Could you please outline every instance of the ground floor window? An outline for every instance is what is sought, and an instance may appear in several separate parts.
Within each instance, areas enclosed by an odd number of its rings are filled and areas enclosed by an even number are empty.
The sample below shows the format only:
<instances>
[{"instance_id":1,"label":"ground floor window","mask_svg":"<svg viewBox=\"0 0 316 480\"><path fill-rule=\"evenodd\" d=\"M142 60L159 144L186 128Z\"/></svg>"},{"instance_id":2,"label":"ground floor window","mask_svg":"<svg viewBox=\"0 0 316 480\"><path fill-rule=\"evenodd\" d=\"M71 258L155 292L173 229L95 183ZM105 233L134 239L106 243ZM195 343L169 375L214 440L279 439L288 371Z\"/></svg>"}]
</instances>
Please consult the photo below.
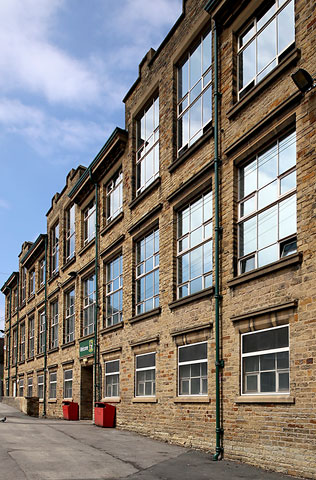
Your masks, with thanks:
<instances>
[{"instance_id":1,"label":"ground floor window","mask_svg":"<svg viewBox=\"0 0 316 480\"><path fill-rule=\"evenodd\" d=\"M64 373L64 398L72 398L72 391L73 377L73 373L72 369L68 370L65 370Z\"/></svg>"},{"instance_id":2,"label":"ground floor window","mask_svg":"<svg viewBox=\"0 0 316 480\"><path fill-rule=\"evenodd\" d=\"M242 335L242 394L260 394L289 393L289 326L281 326L262 330L255 332L246 333Z\"/></svg>"},{"instance_id":3,"label":"ground floor window","mask_svg":"<svg viewBox=\"0 0 316 480\"><path fill-rule=\"evenodd\" d=\"M37 379L38 395L38 396L41 401L44 397L44 377L43 375L39 375Z\"/></svg>"},{"instance_id":4,"label":"ground floor window","mask_svg":"<svg viewBox=\"0 0 316 480\"><path fill-rule=\"evenodd\" d=\"M207 364L207 341L186 346L180 346L178 354L179 366L179 395L207 395L208 391Z\"/></svg>"},{"instance_id":5,"label":"ground floor window","mask_svg":"<svg viewBox=\"0 0 316 480\"><path fill-rule=\"evenodd\" d=\"M115 361L111 361L105 362L105 396L108 397L115 397L119 396L119 371L120 369L119 360L113 360Z\"/></svg>"},{"instance_id":6,"label":"ground floor window","mask_svg":"<svg viewBox=\"0 0 316 480\"><path fill-rule=\"evenodd\" d=\"M155 396L155 384L156 362L156 353L148 353L146 354L136 356L136 387L135 396Z\"/></svg>"},{"instance_id":7,"label":"ground floor window","mask_svg":"<svg viewBox=\"0 0 316 480\"><path fill-rule=\"evenodd\" d=\"M57 397L57 372L51 372L49 378L49 398L52 399L56 399Z\"/></svg>"},{"instance_id":8,"label":"ground floor window","mask_svg":"<svg viewBox=\"0 0 316 480\"><path fill-rule=\"evenodd\" d=\"M23 397L24 391L24 380L25 379L21 378L19 380L19 397Z\"/></svg>"}]
</instances>

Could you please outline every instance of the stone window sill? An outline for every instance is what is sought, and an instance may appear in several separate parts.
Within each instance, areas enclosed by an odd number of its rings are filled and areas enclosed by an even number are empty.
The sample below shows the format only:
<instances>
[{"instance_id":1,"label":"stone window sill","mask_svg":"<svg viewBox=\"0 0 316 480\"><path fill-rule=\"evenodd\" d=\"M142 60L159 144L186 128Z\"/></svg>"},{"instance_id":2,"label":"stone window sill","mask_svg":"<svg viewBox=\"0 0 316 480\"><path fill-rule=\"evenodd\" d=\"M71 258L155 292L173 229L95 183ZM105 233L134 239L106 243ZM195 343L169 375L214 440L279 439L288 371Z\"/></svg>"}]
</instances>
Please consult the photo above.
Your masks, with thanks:
<instances>
[{"instance_id":1,"label":"stone window sill","mask_svg":"<svg viewBox=\"0 0 316 480\"><path fill-rule=\"evenodd\" d=\"M44 285L40 286L40 287L37 292L37 295L41 293L43 290L44 292L45 285Z\"/></svg>"},{"instance_id":2,"label":"stone window sill","mask_svg":"<svg viewBox=\"0 0 316 480\"><path fill-rule=\"evenodd\" d=\"M258 268L258 269L242 274L239 276L228 281L227 283L230 288L232 288L241 284L252 280L284 268L285 268L302 263L302 253L296 253L291 255L290 255L279 260L266 266Z\"/></svg>"},{"instance_id":3,"label":"stone window sill","mask_svg":"<svg viewBox=\"0 0 316 480\"><path fill-rule=\"evenodd\" d=\"M235 401L236 404L261 403L259 404L266 403L281 403L294 404L295 402L295 397L288 395L243 395L236 398Z\"/></svg>"},{"instance_id":4,"label":"stone window sill","mask_svg":"<svg viewBox=\"0 0 316 480\"><path fill-rule=\"evenodd\" d=\"M102 237L103 236L110 230L118 223L123 219L124 215L124 214L122 211L121 213L116 216L116 217L106 224L104 228L103 228L100 233Z\"/></svg>"},{"instance_id":5,"label":"stone window sill","mask_svg":"<svg viewBox=\"0 0 316 480\"><path fill-rule=\"evenodd\" d=\"M59 271L55 273L49 278L48 282L49 286L53 281L59 277Z\"/></svg>"},{"instance_id":6,"label":"stone window sill","mask_svg":"<svg viewBox=\"0 0 316 480\"><path fill-rule=\"evenodd\" d=\"M174 404L175 403L210 403L210 399L209 396L180 396L173 399Z\"/></svg>"},{"instance_id":7,"label":"stone window sill","mask_svg":"<svg viewBox=\"0 0 316 480\"><path fill-rule=\"evenodd\" d=\"M160 314L161 312L161 307L158 307L154 309L149 311L142 314L137 315L129 319L129 323L135 323L139 321L147 319Z\"/></svg>"},{"instance_id":8,"label":"stone window sill","mask_svg":"<svg viewBox=\"0 0 316 480\"><path fill-rule=\"evenodd\" d=\"M53 403L57 403L57 399L50 399L49 398L48 403L53 404Z\"/></svg>"},{"instance_id":9,"label":"stone window sill","mask_svg":"<svg viewBox=\"0 0 316 480\"><path fill-rule=\"evenodd\" d=\"M75 340L72 341L61 345L61 349L64 349L75 345Z\"/></svg>"},{"instance_id":10,"label":"stone window sill","mask_svg":"<svg viewBox=\"0 0 316 480\"><path fill-rule=\"evenodd\" d=\"M90 334L85 336L81 336L79 339L79 342L83 340L85 340L90 339L95 337L95 333L94 332Z\"/></svg>"},{"instance_id":11,"label":"stone window sill","mask_svg":"<svg viewBox=\"0 0 316 480\"><path fill-rule=\"evenodd\" d=\"M201 138L198 140L191 146L186 150L173 162L169 165L168 169L171 174L175 170L181 165L195 152L207 142L213 135L214 130L212 126L208 128Z\"/></svg>"},{"instance_id":12,"label":"stone window sill","mask_svg":"<svg viewBox=\"0 0 316 480\"><path fill-rule=\"evenodd\" d=\"M132 399L132 403L158 403L158 399L155 397L136 397Z\"/></svg>"},{"instance_id":13,"label":"stone window sill","mask_svg":"<svg viewBox=\"0 0 316 480\"><path fill-rule=\"evenodd\" d=\"M48 351L48 355L49 354L59 351L59 347L55 347L51 349Z\"/></svg>"},{"instance_id":14,"label":"stone window sill","mask_svg":"<svg viewBox=\"0 0 316 480\"><path fill-rule=\"evenodd\" d=\"M174 301L170 303L169 302L169 307L171 310L180 307L184 305L213 295L214 293L214 287L209 287L209 288L191 295L189 295L185 297Z\"/></svg>"},{"instance_id":15,"label":"stone window sill","mask_svg":"<svg viewBox=\"0 0 316 480\"><path fill-rule=\"evenodd\" d=\"M66 262L61 268L62 271L65 271L68 267L74 263L75 263L76 259L76 256L75 255L67 261Z\"/></svg>"},{"instance_id":16,"label":"stone window sill","mask_svg":"<svg viewBox=\"0 0 316 480\"><path fill-rule=\"evenodd\" d=\"M293 64L296 64L299 59L301 55L300 49L296 48L289 53L264 79L256 85L243 97L229 109L226 115L229 120L233 118L250 102L255 99L257 99L259 94L272 82L281 75L286 68Z\"/></svg>"},{"instance_id":17,"label":"stone window sill","mask_svg":"<svg viewBox=\"0 0 316 480\"><path fill-rule=\"evenodd\" d=\"M124 327L124 323L123 321L119 323L111 326L109 327L103 328L105 329L100 330L100 334L103 335L108 333L119 329Z\"/></svg>"},{"instance_id":18,"label":"stone window sill","mask_svg":"<svg viewBox=\"0 0 316 480\"><path fill-rule=\"evenodd\" d=\"M43 358L44 357L44 353L39 353L41 354L36 355L36 359Z\"/></svg>"},{"instance_id":19,"label":"stone window sill","mask_svg":"<svg viewBox=\"0 0 316 480\"><path fill-rule=\"evenodd\" d=\"M145 197L159 186L161 182L161 177L159 176L141 193L129 203L129 207L131 210L142 201Z\"/></svg>"},{"instance_id":20,"label":"stone window sill","mask_svg":"<svg viewBox=\"0 0 316 480\"><path fill-rule=\"evenodd\" d=\"M105 397L100 401L108 403L119 403L121 402L121 398L119 397Z\"/></svg>"},{"instance_id":21,"label":"stone window sill","mask_svg":"<svg viewBox=\"0 0 316 480\"><path fill-rule=\"evenodd\" d=\"M81 256L95 244L95 238L93 238L90 242L85 245L79 250L78 255Z\"/></svg>"}]
</instances>

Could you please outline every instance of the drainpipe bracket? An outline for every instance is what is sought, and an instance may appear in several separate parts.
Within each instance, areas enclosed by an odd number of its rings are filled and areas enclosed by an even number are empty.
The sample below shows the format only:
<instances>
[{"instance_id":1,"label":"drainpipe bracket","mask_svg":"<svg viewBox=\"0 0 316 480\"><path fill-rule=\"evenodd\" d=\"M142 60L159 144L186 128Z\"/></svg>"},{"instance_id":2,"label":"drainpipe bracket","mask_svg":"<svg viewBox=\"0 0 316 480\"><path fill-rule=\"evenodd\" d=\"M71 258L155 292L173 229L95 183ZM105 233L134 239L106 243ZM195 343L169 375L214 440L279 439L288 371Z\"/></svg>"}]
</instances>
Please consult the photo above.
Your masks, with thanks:
<instances>
[{"instance_id":1,"label":"drainpipe bracket","mask_svg":"<svg viewBox=\"0 0 316 480\"><path fill-rule=\"evenodd\" d=\"M222 96L222 93L217 91L215 93L214 91L214 96L219 98L219 100Z\"/></svg>"},{"instance_id":2,"label":"drainpipe bracket","mask_svg":"<svg viewBox=\"0 0 316 480\"><path fill-rule=\"evenodd\" d=\"M223 298L221 294L215 294L214 297L216 299L220 299L221 300Z\"/></svg>"},{"instance_id":3,"label":"drainpipe bracket","mask_svg":"<svg viewBox=\"0 0 316 480\"><path fill-rule=\"evenodd\" d=\"M223 227L221 226L216 226L214 229L216 232L223 233Z\"/></svg>"},{"instance_id":4,"label":"drainpipe bracket","mask_svg":"<svg viewBox=\"0 0 316 480\"><path fill-rule=\"evenodd\" d=\"M222 368L224 368L224 360L220 360L215 362L215 366Z\"/></svg>"}]
</instances>

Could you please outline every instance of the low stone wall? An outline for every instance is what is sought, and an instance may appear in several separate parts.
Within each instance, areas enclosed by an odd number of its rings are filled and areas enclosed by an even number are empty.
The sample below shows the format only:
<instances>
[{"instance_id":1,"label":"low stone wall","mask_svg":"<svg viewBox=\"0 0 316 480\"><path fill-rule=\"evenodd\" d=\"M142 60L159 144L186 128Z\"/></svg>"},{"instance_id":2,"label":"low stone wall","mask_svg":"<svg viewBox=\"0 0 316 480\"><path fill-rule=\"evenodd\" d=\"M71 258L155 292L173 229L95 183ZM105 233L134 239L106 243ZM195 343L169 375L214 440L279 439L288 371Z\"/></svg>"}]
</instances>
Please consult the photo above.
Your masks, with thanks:
<instances>
[{"instance_id":1,"label":"low stone wall","mask_svg":"<svg viewBox=\"0 0 316 480\"><path fill-rule=\"evenodd\" d=\"M2 403L3 403L18 409L22 412L30 416L35 416L36 418L39 414L39 401L38 397L10 397L6 396L2 398Z\"/></svg>"}]
</instances>

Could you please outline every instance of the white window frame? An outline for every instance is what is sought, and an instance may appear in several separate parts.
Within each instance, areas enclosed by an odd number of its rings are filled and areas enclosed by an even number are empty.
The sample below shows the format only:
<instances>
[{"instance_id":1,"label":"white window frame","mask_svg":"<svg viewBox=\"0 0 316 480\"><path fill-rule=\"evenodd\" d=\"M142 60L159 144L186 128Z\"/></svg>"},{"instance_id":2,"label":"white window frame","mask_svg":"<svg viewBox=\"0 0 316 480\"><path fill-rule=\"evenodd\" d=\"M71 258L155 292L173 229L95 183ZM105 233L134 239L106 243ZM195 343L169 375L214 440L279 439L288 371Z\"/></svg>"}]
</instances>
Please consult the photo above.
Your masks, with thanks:
<instances>
[{"instance_id":1,"label":"white window frame","mask_svg":"<svg viewBox=\"0 0 316 480\"><path fill-rule=\"evenodd\" d=\"M212 283L213 262L212 258L213 254L212 244L213 219L212 210L213 206L212 197L212 191L205 193L192 201L179 211L177 217L177 298L180 299L203 290L212 286L213 282ZM191 257L198 248L202 248L201 266L203 264L202 273L195 277L191 277ZM197 203L201 201L202 199L202 223L192 229L192 218L194 215ZM180 282L180 268L182 260L186 255L188 259L188 279ZM181 235L180 234L180 226L182 213L188 210L189 222L188 231ZM210 271L205 269L205 256L204 249L210 245L211 251L210 253L211 267ZM191 246L194 233L201 229L202 232L201 241ZM201 278L202 282L202 288L192 292L192 282ZM204 214L205 206L209 202L210 204L211 216L205 218ZM184 291L185 287L187 289L187 293Z\"/></svg>"},{"instance_id":2,"label":"white window frame","mask_svg":"<svg viewBox=\"0 0 316 480\"><path fill-rule=\"evenodd\" d=\"M156 395L156 353L157 352L154 351L143 354L140 354L135 356L135 397L155 397ZM150 356L148 355L154 355L154 366L144 367L137 367L137 359L140 357ZM154 379L151 379L139 381L138 378L138 373L142 372L146 372L149 371L154 371ZM151 386L151 393L149 394L145 394L146 387L146 383L150 384ZM138 394L139 386L141 383L144 387L144 395Z\"/></svg>"},{"instance_id":3,"label":"white window frame","mask_svg":"<svg viewBox=\"0 0 316 480\"><path fill-rule=\"evenodd\" d=\"M66 262L73 258L75 254L75 237L76 239L75 230L75 219L76 211L75 204L73 204L66 212Z\"/></svg>"},{"instance_id":4,"label":"white window frame","mask_svg":"<svg viewBox=\"0 0 316 480\"><path fill-rule=\"evenodd\" d=\"M45 260L44 258L40 260L39 265L39 287L42 287L45 283Z\"/></svg>"},{"instance_id":5,"label":"white window frame","mask_svg":"<svg viewBox=\"0 0 316 480\"><path fill-rule=\"evenodd\" d=\"M26 299L26 267L22 267L21 276L21 303L24 303Z\"/></svg>"},{"instance_id":6,"label":"white window frame","mask_svg":"<svg viewBox=\"0 0 316 480\"><path fill-rule=\"evenodd\" d=\"M178 396L208 396L208 345L206 341L203 342L198 342L181 346L178 346ZM200 377L194 377L190 375L190 377L186 377L189 382L189 393L181 393L181 381L183 377L181 379L180 372L180 367L187 365L193 365L196 364L206 364L206 375L202 375L200 368ZM191 360L180 362L180 353L181 349L195 346L196 345L201 345L206 344L206 357L201 359L195 360ZM191 393L192 387L192 378L200 378L200 393ZM203 380L206 380L207 384L206 393L202 393L203 391Z\"/></svg>"},{"instance_id":7,"label":"white window frame","mask_svg":"<svg viewBox=\"0 0 316 480\"><path fill-rule=\"evenodd\" d=\"M18 395L19 397L23 397L24 391L24 378L19 378ZM22 392L22 396L21 394Z\"/></svg>"},{"instance_id":8,"label":"white window frame","mask_svg":"<svg viewBox=\"0 0 316 480\"><path fill-rule=\"evenodd\" d=\"M29 276L29 297L35 295L35 269L34 269L30 271Z\"/></svg>"},{"instance_id":9,"label":"white window frame","mask_svg":"<svg viewBox=\"0 0 316 480\"><path fill-rule=\"evenodd\" d=\"M84 245L88 244L94 237L95 239L95 228L96 208L95 199L93 199L84 210L83 214L84 228Z\"/></svg>"},{"instance_id":10,"label":"white window frame","mask_svg":"<svg viewBox=\"0 0 316 480\"><path fill-rule=\"evenodd\" d=\"M155 228L136 242L136 266L135 270L136 286L136 315L142 314L155 308L159 307L159 254L160 256L159 245L160 241L159 236L160 235L159 228ZM150 275L153 275L153 294L147 297L145 296L146 288L146 283ZM153 254L147 256L146 245L152 235L153 235ZM152 260L153 267L150 270L146 271L146 264ZM144 258L142 258L142 245L144 245ZM140 299L140 294L143 290L144 294L144 298ZM142 283L145 286L142 288Z\"/></svg>"},{"instance_id":11,"label":"white window frame","mask_svg":"<svg viewBox=\"0 0 316 480\"><path fill-rule=\"evenodd\" d=\"M39 399L39 400L43 400L44 396L44 374L41 374L37 376L37 395Z\"/></svg>"},{"instance_id":12,"label":"white window frame","mask_svg":"<svg viewBox=\"0 0 316 480\"><path fill-rule=\"evenodd\" d=\"M73 341L75 336L75 288L73 288L73 289L65 293L65 307L66 305L65 314L65 344L69 343ZM73 303L69 302L72 297L70 294L73 292Z\"/></svg>"},{"instance_id":13,"label":"white window frame","mask_svg":"<svg viewBox=\"0 0 316 480\"><path fill-rule=\"evenodd\" d=\"M51 321L50 330L50 349L52 349L58 347L58 338L59 318L59 310L58 299L50 304Z\"/></svg>"},{"instance_id":14,"label":"white window frame","mask_svg":"<svg viewBox=\"0 0 316 480\"><path fill-rule=\"evenodd\" d=\"M193 47L187 53L184 57L178 68L178 98L177 103L178 155L179 155L196 142L206 131L212 120L212 31L209 30L199 36ZM190 84L191 78L191 64L193 61L194 55L201 46L200 62L201 72L197 81L192 85ZM191 133L191 117L194 107L196 107L201 100L200 112L200 128L196 131ZM182 87L181 82L181 72L187 64L187 70L188 90L182 93L180 98L180 92ZM203 65L204 59L203 51L206 39L210 40L210 63ZM210 90L209 116L206 115L207 110L203 108L204 102L208 99L206 94ZM187 127L187 141L180 141L181 134Z\"/></svg>"},{"instance_id":15,"label":"white window frame","mask_svg":"<svg viewBox=\"0 0 316 480\"><path fill-rule=\"evenodd\" d=\"M289 395L290 391L290 330L289 325L283 325L275 327L267 328L241 334L241 395L246 396L285 395ZM257 392L252 391L248 392L245 392L244 372L243 359L251 357L262 356L272 354L282 353L283 352L288 352L289 356L289 368L278 369L278 368L267 370L263 370L259 369L257 373L251 372L251 376L257 375ZM260 350L248 353L243 353L243 340L246 336L259 334L266 331L270 331L279 329L288 328L288 346L284 347L266 350ZM275 372L276 382L276 390L273 392L269 392L261 391L261 378L260 374L263 372L269 372L271 371ZM279 391L279 373L288 373L289 377L289 389Z\"/></svg>"},{"instance_id":16,"label":"white window frame","mask_svg":"<svg viewBox=\"0 0 316 480\"><path fill-rule=\"evenodd\" d=\"M63 395L64 399L70 399L72 398L73 388L73 369L67 369L63 371L64 382ZM69 373L67 372L71 372L71 378L66 379L66 373ZM71 391L71 395L66 396L67 390ZM70 384L71 384L71 386L67 385Z\"/></svg>"},{"instance_id":17,"label":"white window frame","mask_svg":"<svg viewBox=\"0 0 316 480\"><path fill-rule=\"evenodd\" d=\"M19 357L21 362L24 362L25 360L25 323L22 323L20 327L20 355Z\"/></svg>"},{"instance_id":18,"label":"white window frame","mask_svg":"<svg viewBox=\"0 0 316 480\"><path fill-rule=\"evenodd\" d=\"M296 185L282 194L281 189L282 181L291 175L296 174L296 161L295 165L280 173L279 161L280 153L292 146L296 144L296 138L295 131L291 131L285 135L281 136L268 147L254 156L246 163L239 168L238 189L238 274L245 273L256 269L278 260L287 255L286 250L284 247L294 245L293 250L289 250L290 254L297 252L296 240L297 229L286 236L282 236L280 232L280 212L281 206L295 198L295 207L296 205ZM277 228L277 241L259 248L259 217L263 215L272 208L276 208ZM256 249L241 255L242 241L241 236L244 225L249 221L255 222L256 238ZM263 165L271 159L276 159L277 173L273 180L265 184L259 188L259 157L264 159ZM259 196L262 191L277 182L277 194L275 199L259 208ZM241 196L241 179L255 172L256 178L256 188L242 197ZM259 264L259 254L265 250L274 246L277 247L278 253L277 258L268 263ZM243 215L242 208L246 203L253 201L254 205L253 210L248 213ZM251 269L251 264L247 267L247 261L252 261L254 265ZM246 169L253 164L257 165L248 171ZM296 207L295 209L295 221L296 219ZM272 155L275 150L276 154ZM266 155L266 160L263 155Z\"/></svg>"},{"instance_id":19,"label":"white window frame","mask_svg":"<svg viewBox=\"0 0 316 480\"><path fill-rule=\"evenodd\" d=\"M38 317L39 321L38 330L39 334L38 339L38 353L40 354L44 353L45 345L45 323L46 325L45 311L41 311L43 312L40 312Z\"/></svg>"},{"instance_id":20,"label":"white window frame","mask_svg":"<svg viewBox=\"0 0 316 480\"><path fill-rule=\"evenodd\" d=\"M27 377L27 397L32 397L33 395L33 377ZM30 394L31 392L31 396Z\"/></svg>"},{"instance_id":21,"label":"white window frame","mask_svg":"<svg viewBox=\"0 0 316 480\"><path fill-rule=\"evenodd\" d=\"M13 331L13 340L12 357L12 365L16 365L18 360L18 332L16 327Z\"/></svg>"},{"instance_id":22,"label":"white window frame","mask_svg":"<svg viewBox=\"0 0 316 480\"><path fill-rule=\"evenodd\" d=\"M51 275L56 275L59 269L59 223L56 223L54 227L52 228L51 233Z\"/></svg>"},{"instance_id":23,"label":"white window frame","mask_svg":"<svg viewBox=\"0 0 316 480\"><path fill-rule=\"evenodd\" d=\"M104 384L104 396L107 397L118 397L120 394L120 360L118 359L114 359L116 360L105 361L104 366L105 377ZM109 364L113 364L115 363L119 364L118 365L118 369L107 373L107 367ZM117 394L113 394L114 387L115 385L117 389ZM109 383L108 385L108 381L112 380L116 380L117 379L117 382Z\"/></svg>"},{"instance_id":24,"label":"white window frame","mask_svg":"<svg viewBox=\"0 0 316 480\"><path fill-rule=\"evenodd\" d=\"M57 371L53 372L50 372L49 377L49 398L52 399L56 399L57 397ZM52 385L54 385L55 395L52 395ZM56 376L54 378L52 381L52 376Z\"/></svg>"},{"instance_id":25,"label":"white window frame","mask_svg":"<svg viewBox=\"0 0 316 480\"><path fill-rule=\"evenodd\" d=\"M35 354L35 317L33 316L28 319L28 358L33 358Z\"/></svg>"},{"instance_id":26,"label":"white window frame","mask_svg":"<svg viewBox=\"0 0 316 480\"><path fill-rule=\"evenodd\" d=\"M95 314L96 314L95 310L96 294L96 283L95 274L94 274L84 280L83 281L83 336L86 336L90 334L94 333ZM89 287L91 279L93 282L93 289L94 290L90 291Z\"/></svg>"},{"instance_id":27,"label":"white window frame","mask_svg":"<svg viewBox=\"0 0 316 480\"><path fill-rule=\"evenodd\" d=\"M107 223L109 223L120 214L123 210L123 173L120 169L112 178L108 183L105 190L106 192L106 219Z\"/></svg>"},{"instance_id":28,"label":"white window frame","mask_svg":"<svg viewBox=\"0 0 316 480\"><path fill-rule=\"evenodd\" d=\"M159 177L159 96L154 96L148 106L142 112L136 126L137 133L136 158L136 196L140 195L155 179ZM147 131L148 116L153 126L148 133ZM147 169L150 164L152 174L149 178L147 174ZM145 138L141 138L141 132L144 128L146 132Z\"/></svg>"},{"instance_id":29,"label":"white window frame","mask_svg":"<svg viewBox=\"0 0 316 480\"><path fill-rule=\"evenodd\" d=\"M294 0L283 1L283 5L280 5L281 0L275 0L274 6L275 10L268 19L265 19L265 23L258 29L257 22L257 17L253 17L238 37L237 67L238 72L237 76L238 80L238 99L242 98L244 94L248 91L250 87L254 86L260 82L274 68L280 63L280 56L282 60L282 53L286 51L295 40L295 26L293 24L294 32L294 39L293 39L287 43L286 47L279 51L278 40L278 18L280 13L291 3L293 4L293 11L294 9ZM276 18L275 33L275 38L276 54L269 64L264 66L262 70L258 72L258 48L257 41L259 36L274 20ZM240 78L241 72L240 61L239 59L244 51L250 46L253 41L255 42L255 75L247 84L240 88ZM242 36L253 27L254 32L246 41L242 46ZM266 70L268 71L260 78L257 78ZM295 12L294 14L294 23L295 25ZM260 18L264 18L265 14ZM269 9L265 12L268 13Z\"/></svg>"},{"instance_id":30,"label":"white window frame","mask_svg":"<svg viewBox=\"0 0 316 480\"><path fill-rule=\"evenodd\" d=\"M122 253L114 259L108 262L106 266L106 318L105 327L109 327L115 325L123 321L123 315L122 308L117 311L118 312L113 313L113 300L114 296L118 296L119 306L123 306L123 258ZM114 278L114 265L117 261L119 264L119 275Z\"/></svg>"}]
</instances>

